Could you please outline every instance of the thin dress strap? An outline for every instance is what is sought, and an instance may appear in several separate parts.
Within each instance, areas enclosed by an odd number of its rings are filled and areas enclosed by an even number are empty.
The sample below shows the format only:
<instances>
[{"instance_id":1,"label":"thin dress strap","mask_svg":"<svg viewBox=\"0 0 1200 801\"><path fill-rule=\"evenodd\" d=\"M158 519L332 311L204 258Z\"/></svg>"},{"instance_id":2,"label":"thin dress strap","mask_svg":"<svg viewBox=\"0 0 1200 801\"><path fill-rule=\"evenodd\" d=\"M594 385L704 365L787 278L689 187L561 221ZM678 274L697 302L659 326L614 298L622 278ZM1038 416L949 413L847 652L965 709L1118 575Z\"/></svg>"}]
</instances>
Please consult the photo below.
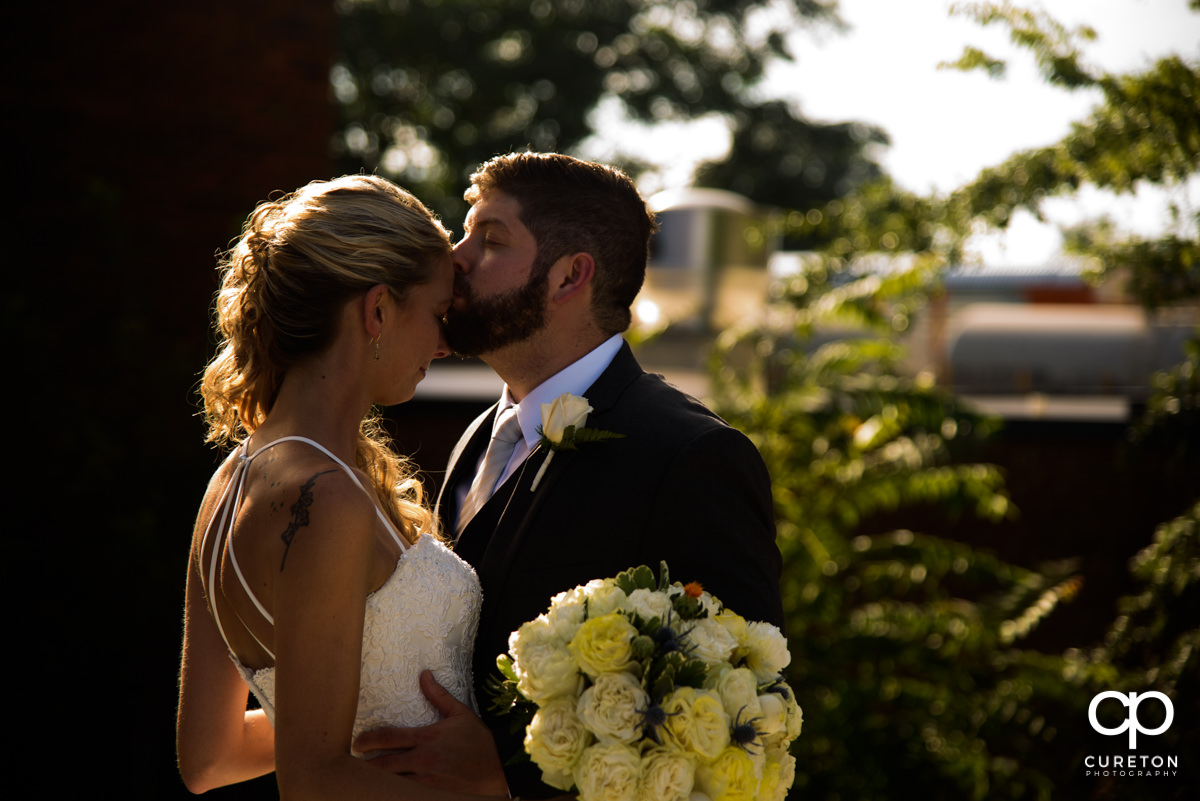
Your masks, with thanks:
<instances>
[{"instance_id":1,"label":"thin dress strap","mask_svg":"<svg viewBox=\"0 0 1200 801\"><path fill-rule=\"evenodd\" d=\"M370 494L352 470L339 458L322 445L308 438L297 436L286 436L273 441L261 447L252 454L246 455L247 443L242 444L238 458L238 463L218 502L219 515L214 512L206 529L201 545L202 553L216 522L217 539L213 546L208 573L209 602L210 610L222 637L229 646L215 603L214 594L216 572L222 550L226 550L242 588L266 621L273 626L275 620L252 591L241 570L231 543L231 533L242 499L245 479L249 463L270 448L283 442L292 441L304 442L316 448L341 467L358 487L370 498ZM372 501L377 514L403 553L409 549L382 510ZM275 658L274 652L253 633L248 627L247 632L271 658Z\"/></svg>"}]
</instances>

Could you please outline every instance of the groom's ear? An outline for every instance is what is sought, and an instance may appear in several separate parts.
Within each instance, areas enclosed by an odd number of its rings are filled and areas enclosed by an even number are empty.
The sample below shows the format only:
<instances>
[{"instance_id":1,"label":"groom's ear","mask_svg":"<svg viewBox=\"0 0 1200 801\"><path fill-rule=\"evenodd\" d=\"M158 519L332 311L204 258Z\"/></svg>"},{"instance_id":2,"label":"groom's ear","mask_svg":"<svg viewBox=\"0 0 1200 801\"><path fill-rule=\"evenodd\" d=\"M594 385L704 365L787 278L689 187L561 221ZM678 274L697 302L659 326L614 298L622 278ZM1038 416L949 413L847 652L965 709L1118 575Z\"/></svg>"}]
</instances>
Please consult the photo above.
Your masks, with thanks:
<instances>
[{"instance_id":1,"label":"groom's ear","mask_svg":"<svg viewBox=\"0 0 1200 801\"><path fill-rule=\"evenodd\" d=\"M595 266L593 257L588 252L581 252L561 257L551 268L548 281L552 301L562 303L586 289L594 276Z\"/></svg>"}]
</instances>

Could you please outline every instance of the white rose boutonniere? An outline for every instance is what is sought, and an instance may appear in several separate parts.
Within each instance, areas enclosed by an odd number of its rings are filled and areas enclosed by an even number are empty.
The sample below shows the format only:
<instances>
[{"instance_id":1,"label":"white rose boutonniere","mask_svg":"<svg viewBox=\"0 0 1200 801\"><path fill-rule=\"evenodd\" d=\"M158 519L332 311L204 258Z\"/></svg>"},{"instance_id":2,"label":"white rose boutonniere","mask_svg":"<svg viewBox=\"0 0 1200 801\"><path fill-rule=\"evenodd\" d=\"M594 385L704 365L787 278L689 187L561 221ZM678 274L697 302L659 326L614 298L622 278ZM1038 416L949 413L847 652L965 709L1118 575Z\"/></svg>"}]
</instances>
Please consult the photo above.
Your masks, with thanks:
<instances>
[{"instance_id":1,"label":"white rose boutonniere","mask_svg":"<svg viewBox=\"0 0 1200 801\"><path fill-rule=\"evenodd\" d=\"M541 412L542 424L538 430L542 443L551 450L540 467L534 479L531 490L536 490L555 452L559 450L575 450L578 443L591 442L624 437L620 434L584 427L587 417L593 410L586 399L569 393L564 393L550 403L541 404Z\"/></svg>"}]
</instances>

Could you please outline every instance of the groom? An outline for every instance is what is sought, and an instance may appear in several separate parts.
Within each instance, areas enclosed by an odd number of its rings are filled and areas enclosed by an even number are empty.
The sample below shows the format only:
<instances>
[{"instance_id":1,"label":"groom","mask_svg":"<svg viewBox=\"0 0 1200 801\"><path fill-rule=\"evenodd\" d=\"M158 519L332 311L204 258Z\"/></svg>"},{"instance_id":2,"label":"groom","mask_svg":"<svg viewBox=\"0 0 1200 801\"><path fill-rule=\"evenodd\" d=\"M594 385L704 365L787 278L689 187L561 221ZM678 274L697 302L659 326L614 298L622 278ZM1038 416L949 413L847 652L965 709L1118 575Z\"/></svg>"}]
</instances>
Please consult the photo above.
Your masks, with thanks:
<instances>
[{"instance_id":1,"label":"groom","mask_svg":"<svg viewBox=\"0 0 1200 801\"><path fill-rule=\"evenodd\" d=\"M454 248L455 299L445 321L447 342L461 355L481 357L507 384L500 401L472 423L454 450L437 506L443 530L480 576L484 600L474 662L477 698L504 762L522 750L521 733L510 734L507 718L491 716L486 684L511 632L544 611L557 592L640 565L669 564L672 580L697 581L743 617L783 625L770 479L754 445L697 401L641 369L621 335L631 322L630 307L644 280L653 216L628 176L611 168L557 154L515 153L486 162L471 178L465 236ZM584 397L592 408L583 426L618 435L550 454L538 434L542 406L566 393ZM505 769L512 794L544 798L557 792L541 783L536 767L527 763ZM420 775L414 761L403 767Z\"/></svg>"}]
</instances>

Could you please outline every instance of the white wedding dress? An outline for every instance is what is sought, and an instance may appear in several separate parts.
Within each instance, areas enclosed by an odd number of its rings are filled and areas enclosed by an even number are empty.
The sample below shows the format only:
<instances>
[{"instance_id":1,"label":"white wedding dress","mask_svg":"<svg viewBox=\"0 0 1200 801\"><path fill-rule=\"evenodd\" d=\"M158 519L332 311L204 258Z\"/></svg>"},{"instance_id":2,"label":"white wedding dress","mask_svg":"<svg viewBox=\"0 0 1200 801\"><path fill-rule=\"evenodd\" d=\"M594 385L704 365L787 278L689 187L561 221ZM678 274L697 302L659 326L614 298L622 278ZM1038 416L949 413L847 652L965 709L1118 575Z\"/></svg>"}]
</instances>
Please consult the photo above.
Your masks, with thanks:
<instances>
[{"instance_id":1,"label":"white wedding dress","mask_svg":"<svg viewBox=\"0 0 1200 801\"><path fill-rule=\"evenodd\" d=\"M410 727L435 723L440 716L420 691L418 680L421 671L431 670L437 681L455 697L478 711L473 693L472 654L483 594L475 570L431 535L422 535L414 545L406 546L380 508L376 512L403 552L390 579L366 598L358 708L352 737L381 726ZM346 464L316 442L302 437L285 437L272 442L247 455L243 444L238 463L204 535L205 544L216 523L217 532L206 585L212 587L222 551L226 549L239 581L264 618L273 625L273 619L251 591L238 566L233 549L229 545L229 531L236 516L249 463L270 448L284 441L302 441L320 450L343 469L362 489L362 484ZM230 656L273 724L275 709L275 668L252 670L238 660L230 649ZM210 610L228 646L228 642L210 594ZM261 645L274 660L274 652L260 641Z\"/></svg>"}]
</instances>

